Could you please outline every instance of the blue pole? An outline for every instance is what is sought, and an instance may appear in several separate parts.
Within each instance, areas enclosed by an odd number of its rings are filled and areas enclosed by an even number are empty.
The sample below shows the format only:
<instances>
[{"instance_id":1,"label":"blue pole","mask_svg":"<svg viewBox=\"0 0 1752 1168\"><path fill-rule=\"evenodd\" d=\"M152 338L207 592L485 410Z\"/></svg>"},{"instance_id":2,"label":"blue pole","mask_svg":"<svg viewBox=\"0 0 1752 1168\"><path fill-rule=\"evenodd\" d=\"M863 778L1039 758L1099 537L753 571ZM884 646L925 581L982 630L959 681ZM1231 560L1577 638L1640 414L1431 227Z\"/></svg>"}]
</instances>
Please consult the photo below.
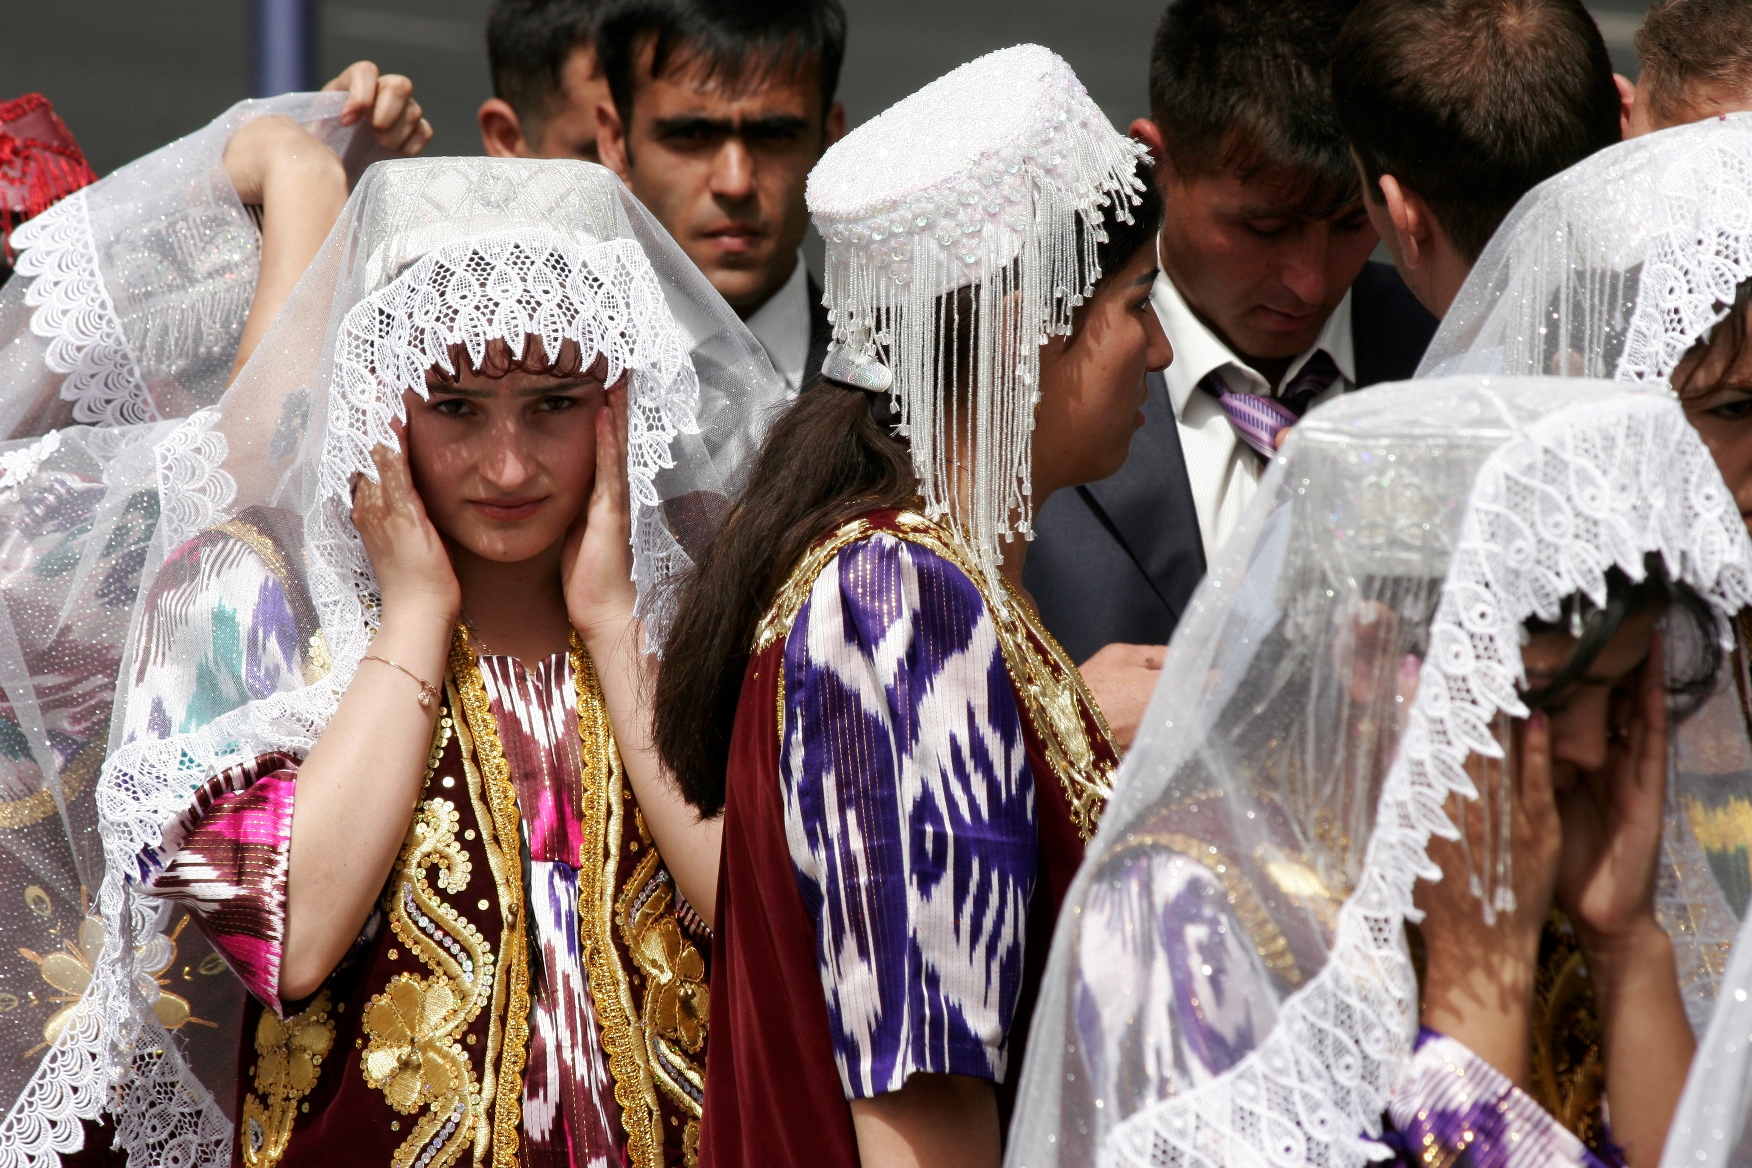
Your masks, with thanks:
<instances>
[{"instance_id":1,"label":"blue pole","mask_svg":"<svg viewBox=\"0 0 1752 1168\"><path fill-rule=\"evenodd\" d=\"M255 97L263 97L316 88L316 0L252 0L252 90Z\"/></svg>"}]
</instances>

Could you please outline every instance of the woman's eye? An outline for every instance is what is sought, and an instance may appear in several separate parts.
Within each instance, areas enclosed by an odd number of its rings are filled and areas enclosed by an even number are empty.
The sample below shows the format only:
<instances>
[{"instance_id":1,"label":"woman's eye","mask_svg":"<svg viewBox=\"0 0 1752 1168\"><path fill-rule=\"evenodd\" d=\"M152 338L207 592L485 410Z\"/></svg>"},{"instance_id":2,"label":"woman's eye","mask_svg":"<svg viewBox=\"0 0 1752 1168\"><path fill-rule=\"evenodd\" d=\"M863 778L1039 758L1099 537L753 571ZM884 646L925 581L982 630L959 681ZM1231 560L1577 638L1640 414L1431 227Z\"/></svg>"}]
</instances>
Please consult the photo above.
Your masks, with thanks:
<instances>
[{"instance_id":1,"label":"woman's eye","mask_svg":"<svg viewBox=\"0 0 1752 1168\"><path fill-rule=\"evenodd\" d=\"M435 412L450 417L458 417L465 416L468 411L468 404L464 399L456 398L447 398L434 403L431 408Z\"/></svg>"},{"instance_id":2,"label":"woman's eye","mask_svg":"<svg viewBox=\"0 0 1752 1168\"><path fill-rule=\"evenodd\" d=\"M1723 420L1733 421L1752 418L1752 397L1745 397L1711 408L1707 412L1710 416Z\"/></svg>"},{"instance_id":3,"label":"woman's eye","mask_svg":"<svg viewBox=\"0 0 1752 1168\"><path fill-rule=\"evenodd\" d=\"M555 395L541 398L537 408L546 412L553 412L566 410L576 407L579 403L577 399L573 397L560 395Z\"/></svg>"}]
</instances>

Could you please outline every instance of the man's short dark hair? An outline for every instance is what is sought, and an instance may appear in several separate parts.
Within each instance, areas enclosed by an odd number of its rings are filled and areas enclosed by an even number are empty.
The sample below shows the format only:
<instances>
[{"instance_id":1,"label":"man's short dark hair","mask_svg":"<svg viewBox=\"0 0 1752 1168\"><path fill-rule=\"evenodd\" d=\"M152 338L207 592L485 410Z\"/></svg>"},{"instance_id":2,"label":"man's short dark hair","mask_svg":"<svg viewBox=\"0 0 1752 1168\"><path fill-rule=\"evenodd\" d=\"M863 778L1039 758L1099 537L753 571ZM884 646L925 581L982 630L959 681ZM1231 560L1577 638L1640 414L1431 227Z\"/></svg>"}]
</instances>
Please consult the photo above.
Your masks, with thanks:
<instances>
[{"instance_id":1,"label":"man's short dark hair","mask_svg":"<svg viewBox=\"0 0 1752 1168\"><path fill-rule=\"evenodd\" d=\"M597 4L590 0L492 0L487 23L488 59L495 96L511 105L521 121L526 138L534 139L562 91L564 66L575 48L592 43Z\"/></svg>"},{"instance_id":2,"label":"man's short dark hair","mask_svg":"<svg viewBox=\"0 0 1752 1168\"><path fill-rule=\"evenodd\" d=\"M1642 79L1655 113L1662 120L1673 124L1695 119L1711 97L1724 91L1737 95L1752 91L1752 7L1743 0L1666 0L1652 5L1635 41L1642 66Z\"/></svg>"},{"instance_id":3,"label":"man's short dark hair","mask_svg":"<svg viewBox=\"0 0 1752 1168\"><path fill-rule=\"evenodd\" d=\"M846 18L839 0L617 0L608 6L597 26L598 57L623 124L631 125L636 59L648 42L653 48L649 75L659 77L677 63L683 63L703 80L715 82L731 90L756 86L772 75L790 74L814 62L818 69L823 117L832 104L843 60L846 38Z\"/></svg>"},{"instance_id":4,"label":"man's short dark hair","mask_svg":"<svg viewBox=\"0 0 1752 1168\"><path fill-rule=\"evenodd\" d=\"M1620 139L1621 102L1601 32L1579 0L1362 0L1343 30L1334 54L1333 87L1338 114L1372 190L1384 173L1426 201L1454 248L1471 263L1515 204L1533 186Z\"/></svg>"},{"instance_id":5,"label":"man's short dark hair","mask_svg":"<svg viewBox=\"0 0 1752 1168\"><path fill-rule=\"evenodd\" d=\"M1231 170L1245 180L1268 171L1284 171L1299 190L1297 201L1313 215L1329 214L1356 197L1356 175L1332 109L1329 70L1331 46L1356 0L1172 0L1155 33L1150 66L1150 109L1174 168L1193 175Z\"/></svg>"}]
</instances>

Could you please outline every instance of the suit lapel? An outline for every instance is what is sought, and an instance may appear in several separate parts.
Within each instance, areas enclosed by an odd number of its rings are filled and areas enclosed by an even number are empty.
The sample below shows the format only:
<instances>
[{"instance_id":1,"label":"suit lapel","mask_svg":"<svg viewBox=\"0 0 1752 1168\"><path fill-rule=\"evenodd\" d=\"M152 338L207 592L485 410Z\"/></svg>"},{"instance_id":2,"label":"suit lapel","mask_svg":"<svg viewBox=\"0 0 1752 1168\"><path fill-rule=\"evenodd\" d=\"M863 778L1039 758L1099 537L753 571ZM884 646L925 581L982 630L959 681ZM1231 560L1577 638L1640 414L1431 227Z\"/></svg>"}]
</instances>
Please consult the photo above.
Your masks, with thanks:
<instances>
[{"instance_id":1,"label":"suit lapel","mask_svg":"<svg viewBox=\"0 0 1752 1168\"><path fill-rule=\"evenodd\" d=\"M1097 515L1121 543L1177 622L1185 603L1184 589L1175 587L1175 561L1190 554L1200 576L1205 568L1202 541L1171 400L1160 373L1147 374L1148 395L1142 411L1147 424L1134 436L1128 460L1117 474L1079 489Z\"/></svg>"}]
</instances>

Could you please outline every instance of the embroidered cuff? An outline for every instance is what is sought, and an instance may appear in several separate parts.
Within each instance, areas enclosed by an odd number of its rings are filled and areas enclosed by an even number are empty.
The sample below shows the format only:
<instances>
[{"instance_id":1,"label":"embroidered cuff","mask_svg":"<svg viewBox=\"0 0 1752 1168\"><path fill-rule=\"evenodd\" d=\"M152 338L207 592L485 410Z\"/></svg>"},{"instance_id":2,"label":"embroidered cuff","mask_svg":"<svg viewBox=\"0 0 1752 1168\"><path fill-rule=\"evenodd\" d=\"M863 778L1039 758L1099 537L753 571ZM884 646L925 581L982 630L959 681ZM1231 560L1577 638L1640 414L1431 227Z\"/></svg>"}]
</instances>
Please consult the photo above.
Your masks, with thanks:
<instances>
[{"instance_id":1,"label":"embroidered cuff","mask_svg":"<svg viewBox=\"0 0 1752 1168\"><path fill-rule=\"evenodd\" d=\"M1603 1162L1529 1096L1460 1042L1424 1027L1420 1032L1417 1050L1404 1081L1389 1099L1389 1113L1406 1161L1425 1165L1463 1164L1485 1168L1606 1168Z\"/></svg>"}]
</instances>

